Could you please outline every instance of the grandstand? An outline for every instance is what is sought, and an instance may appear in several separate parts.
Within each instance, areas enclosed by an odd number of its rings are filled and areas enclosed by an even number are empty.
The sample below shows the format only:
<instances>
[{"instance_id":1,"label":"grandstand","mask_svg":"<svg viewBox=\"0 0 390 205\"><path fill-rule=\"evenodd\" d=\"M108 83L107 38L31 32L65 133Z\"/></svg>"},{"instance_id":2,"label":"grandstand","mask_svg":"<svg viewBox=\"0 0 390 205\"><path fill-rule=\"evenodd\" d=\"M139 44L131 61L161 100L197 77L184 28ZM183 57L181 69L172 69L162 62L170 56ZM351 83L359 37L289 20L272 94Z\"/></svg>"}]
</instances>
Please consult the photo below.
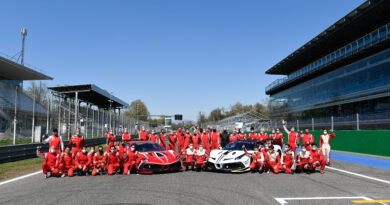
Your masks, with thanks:
<instances>
[{"instance_id":1,"label":"grandstand","mask_svg":"<svg viewBox=\"0 0 390 205\"><path fill-rule=\"evenodd\" d=\"M35 102L30 97L23 92L23 81L30 80L52 80L52 78L42 73L36 71L2 56L0 56L0 139L5 139L31 137L32 133L32 123L33 115L35 115L35 120L34 127L45 129L45 120L47 109L38 103L35 103L35 110L33 107ZM14 123L16 119L16 125ZM16 130L13 128L16 127Z\"/></svg>"}]
</instances>

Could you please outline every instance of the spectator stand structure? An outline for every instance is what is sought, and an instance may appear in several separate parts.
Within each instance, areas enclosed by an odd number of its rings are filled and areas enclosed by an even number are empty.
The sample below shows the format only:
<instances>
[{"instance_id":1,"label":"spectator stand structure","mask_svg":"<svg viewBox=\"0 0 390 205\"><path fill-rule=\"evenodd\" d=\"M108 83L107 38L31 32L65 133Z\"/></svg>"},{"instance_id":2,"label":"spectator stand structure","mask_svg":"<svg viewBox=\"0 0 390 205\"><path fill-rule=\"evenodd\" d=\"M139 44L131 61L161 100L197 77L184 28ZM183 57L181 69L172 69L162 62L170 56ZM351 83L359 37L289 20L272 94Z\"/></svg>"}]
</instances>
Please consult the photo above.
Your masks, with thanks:
<instances>
[{"instance_id":1,"label":"spectator stand structure","mask_svg":"<svg viewBox=\"0 0 390 205\"><path fill-rule=\"evenodd\" d=\"M261 130L259 129L264 128L266 130L270 129L271 123L271 119L268 117L260 113L254 111L251 111L243 113L233 116L214 122L207 122L202 124L201 126L205 128L206 127L213 126L211 127L218 129L216 130L221 130L226 127L228 130L232 130L236 128L241 129L245 129L243 130L249 131L252 126L255 130Z\"/></svg>"},{"instance_id":2,"label":"spectator stand structure","mask_svg":"<svg viewBox=\"0 0 390 205\"><path fill-rule=\"evenodd\" d=\"M85 84L83 85L72 85L53 87L48 87L52 91L51 95L50 110L51 112L53 108L53 102L56 101L56 109L48 118L49 128L58 127L61 134L67 134L68 140L76 128L80 128L83 135L87 138L92 138L104 136L105 132L112 128L117 135L122 133L124 128L128 127L131 134L136 134L134 127L137 120L121 115L121 110L130 106L126 102L112 95L112 93L106 91L93 84Z\"/></svg>"},{"instance_id":3,"label":"spectator stand structure","mask_svg":"<svg viewBox=\"0 0 390 205\"><path fill-rule=\"evenodd\" d=\"M52 80L53 78L42 73L29 68L24 65L19 63L11 58L1 57L0 55L0 140L7 140L12 139L14 145L16 142L16 138L29 141L30 137L32 142L34 141L34 131L36 127L43 127L45 116L47 111L44 106L36 102L35 95L32 97L23 92L23 81L44 80Z\"/></svg>"}]
</instances>

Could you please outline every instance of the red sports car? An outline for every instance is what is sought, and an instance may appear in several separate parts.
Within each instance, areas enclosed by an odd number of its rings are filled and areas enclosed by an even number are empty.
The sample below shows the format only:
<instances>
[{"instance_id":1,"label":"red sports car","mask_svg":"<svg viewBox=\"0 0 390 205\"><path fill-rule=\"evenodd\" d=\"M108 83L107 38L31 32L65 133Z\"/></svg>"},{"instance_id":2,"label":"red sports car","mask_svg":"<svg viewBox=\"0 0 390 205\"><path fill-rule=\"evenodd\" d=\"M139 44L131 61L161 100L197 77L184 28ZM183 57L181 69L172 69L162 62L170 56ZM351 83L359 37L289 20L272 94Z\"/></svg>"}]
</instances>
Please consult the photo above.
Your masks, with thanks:
<instances>
[{"instance_id":1,"label":"red sports car","mask_svg":"<svg viewBox=\"0 0 390 205\"><path fill-rule=\"evenodd\" d=\"M180 158L175 151L170 150L166 150L161 146L155 142L141 141L132 141L129 145L136 144L136 149L135 149L138 153L137 168L140 174L141 173L149 174L154 173L171 172L178 171L183 171Z\"/></svg>"}]
</instances>

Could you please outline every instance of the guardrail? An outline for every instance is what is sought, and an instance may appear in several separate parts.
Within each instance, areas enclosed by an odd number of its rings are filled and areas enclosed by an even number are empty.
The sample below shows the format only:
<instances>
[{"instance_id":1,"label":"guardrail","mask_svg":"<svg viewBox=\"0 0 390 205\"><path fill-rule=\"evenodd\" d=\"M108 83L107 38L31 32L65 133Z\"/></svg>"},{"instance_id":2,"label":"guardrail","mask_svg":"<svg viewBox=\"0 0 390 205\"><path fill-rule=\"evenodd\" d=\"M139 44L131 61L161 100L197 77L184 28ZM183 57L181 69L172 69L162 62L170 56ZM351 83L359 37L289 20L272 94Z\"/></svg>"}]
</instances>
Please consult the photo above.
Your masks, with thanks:
<instances>
[{"instance_id":1,"label":"guardrail","mask_svg":"<svg viewBox=\"0 0 390 205\"><path fill-rule=\"evenodd\" d=\"M4 146L0 146L0 164L3 163L11 162L21 160L33 158L37 157L36 154L36 148L37 146L41 146L41 152L48 152L49 148L49 144L35 143L31 144L14 145ZM85 139L85 145L88 146L94 146L104 144L106 144L107 140L107 138L103 137L104 138ZM121 141L122 137L120 136L116 136L116 141ZM138 139L138 135L131 135L132 139ZM64 141L64 146L65 146L69 145L69 141Z\"/></svg>"},{"instance_id":2,"label":"guardrail","mask_svg":"<svg viewBox=\"0 0 390 205\"><path fill-rule=\"evenodd\" d=\"M36 157L36 149L37 145L42 147L41 152L47 152L49 149L49 144L35 143L33 144L16 145L6 146L1 146L0 149L0 164L3 163L10 162L27 159L34 158ZM85 139L85 145L88 146L94 146L104 144L106 143L106 138L97 138L93 139ZM69 145L69 141L64 141L64 146Z\"/></svg>"}]
</instances>

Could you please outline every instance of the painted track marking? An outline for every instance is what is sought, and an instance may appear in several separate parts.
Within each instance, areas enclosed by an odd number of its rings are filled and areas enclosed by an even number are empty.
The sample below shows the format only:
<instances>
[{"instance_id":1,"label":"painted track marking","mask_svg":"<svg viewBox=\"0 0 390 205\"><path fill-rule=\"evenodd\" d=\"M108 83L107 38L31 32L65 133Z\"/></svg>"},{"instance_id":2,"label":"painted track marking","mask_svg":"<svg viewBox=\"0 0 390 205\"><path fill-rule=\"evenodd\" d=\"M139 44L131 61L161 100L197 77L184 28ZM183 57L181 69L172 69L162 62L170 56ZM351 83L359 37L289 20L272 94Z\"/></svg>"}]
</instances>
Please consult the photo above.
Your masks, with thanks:
<instances>
[{"instance_id":1,"label":"painted track marking","mask_svg":"<svg viewBox=\"0 0 390 205\"><path fill-rule=\"evenodd\" d=\"M33 173L32 173L18 177L2 182L0 182L0 186L4 185L5 184L6 184L19 180L35 175L40 174L38 173L42 173L42 171L38 171Z\"/></svg>"},{"instance_id":2,"label":"painted track marking","mask_svg":"<svg viewBox=\"0 0 390 205\"><path fill-rule=\"evenodd\" d=\"M368 175L359 174L357 173L344 170L335 168L333 167L328 167L327 165L326 169L329 169L345 173L352 175L358 176L363 178L370 179L376 181L382 182L388 184L390 184L390 181L388 181L381 179L373 177L367 176Z\"/></svg>"},{"instance_id":3,"label":"painted track marking","mask_svg":"<svg viewBox=\"0 0 390 205\"><path fill-rule=\"evenodd\" d=\"M367 200L371 200L373 199L363 196L355 196L353 197L304 197L286 198L273 198L277 201L282 205L288 204L287 200L288 201L293 200L334 200L351 199L360 199Z\"/></svg>"}]
</instances>

